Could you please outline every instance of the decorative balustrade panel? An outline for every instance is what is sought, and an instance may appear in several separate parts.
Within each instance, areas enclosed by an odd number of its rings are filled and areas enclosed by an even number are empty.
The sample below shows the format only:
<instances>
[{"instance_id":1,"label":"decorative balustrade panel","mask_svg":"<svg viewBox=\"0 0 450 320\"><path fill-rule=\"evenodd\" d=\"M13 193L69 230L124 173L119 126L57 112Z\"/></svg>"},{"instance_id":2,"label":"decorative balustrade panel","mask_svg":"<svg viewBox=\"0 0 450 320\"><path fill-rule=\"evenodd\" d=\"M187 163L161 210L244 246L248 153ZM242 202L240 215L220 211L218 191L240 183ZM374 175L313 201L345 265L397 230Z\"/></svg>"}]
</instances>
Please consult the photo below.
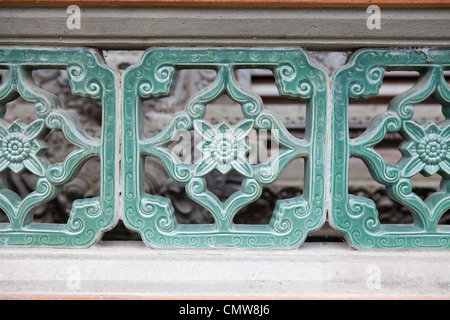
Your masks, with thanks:
<instances>
[{"instance_id":1,"label":"decorative balustrade panel","mask_svg":"<svg viewBox=\"0 0 450 320\"><path fill-rule=\"evenodd\" d=\"M333 115L331 141L332 154L331 159L331 201L330 220L335 228L344 232L348 241L357 248L450 248L450 226L438 224L440 219L450 208L450 88L444 77L443 71L450 68L450 50L363 50L356 53L347 65L339 70L333 77ZM353 139L349 139L348 115L349 101L376 97L379 92L385 72L394 70L418 71L420 75L416 84L410 89L391 100L384 112L375 117L363 134ZM381 224L375 204L371 199L349 194L348 189L349 157L360 158L368 168L373 179L384 186L390 198L408 208L415 222L410 225ZM439 123L430 121L420 126L413 118L417 105L429 97L442 106L442 112L445 119ZM388 163L374 147L382 141L387 133L398 132L403 140L399 148L402 156L398 163ZM412 179L417 173L429 177L436 174L441 176L440 190L423 199L414 192Z\"/></svg>"},{"instance_id":2,"label":"decorative balustrade panel","mask_svg":"<svg viewBox=\"0 0 450 320\"><path fill-rule=\"evenodd\" d=\"M0 88L0 174L0 207L10 222L0 224L0 246L8 246L87 247L97 242L103 233L114 226L117 220L116 157L116 92L115 75L102 61L101 57L96 51L85 49L0 49L0 68L7 68L10 74ZM74 94L102 101L102 131L100 139L90 136L73 113L64 109L60 100L54 95L40 88L32 78L32 71L41 69L57 69L66 70ZM73 180L87 161L96 157L100 160L101 181L100 196L73 201L70 217L66 224L55 224L33 223L33 216L36 209L55 198L61 191L63 186ZM47 145L44 139L53 131L61 131L65 138L76 147L62 162L52 163L46 158ZM22 199L18 194L7 188L6 174L9 170L19 175L29 172L38 177L35 190ZM7 110L7 104L20 97L29 102L37 119L27 124L19 118L10 124L3 119Z\"/></svg>"},{"instance_id":3,"label":"decorative balustrade panel","mask_svg":"<svg viewBox=\"0 0 450 320\"><path fill-rule=\"evenodd\" d=\"M104 64L98 52L88 49L0 48L0 69L8 69L8 76L0 88L0 208L9 223L0 223L0 246L19 246L86 247L95 243L121 219L127 228L138 232L148 247L155 248L294 248L302 244L310 232L320 229L328 218L332 227L343 233L348 241L356 248L450 248L450 225L439 223L450 208L450 87L443 73L450 69L450 50L360 50L330 78L323 69L312 64L306 52L299 49L236 49L226 48L204 49L153 49L146 52L140 63L129 67L121 76ZM298 137L288 129L280 116L266 108L261 97L239 81L238 74L244 69L259 69L272 74L280 97L306 104L304 136ZM94 137L84 128L79 116L66 108L60 99L37 84L32 75L33 71L42 69L66 70L72 94L99 100L102 109L100 138ZM413 87L391 100L380 114L374 117L362 134L350 137L349 110L351 102L378 97L386 71L415 71L421 74ZM89 159L99 159L100 195L73 200L68 223L38 223L32 219L36 211L60 195L63 189L75 179ZM412 224L385 224L380 222L380 214L374 201L364 196L350 194L350 158L362 159L374 181L383 187L391 200L409 210L414 220ZM262 197L263 189L276 183L288 166L299 160L304 161L304 168L298 183L303 192L276 201L270 221L264 224L244 224L235 219L236 215ZM191 91L182 111L170 113L168 124L144 122L143 105L149 101L157 105L162 98L173 97L178 74L187 69L205 70L211 80L205 88ZM145 180L161 177L161 170L168 179L185 189L186 197L210 213L212 223L190 224L178 222L172 201L154 188L146 189ZM206 116L216 101L226 97L239 105L241 115L233 114L234 124L226 119L212 120ZM238 175L243 183L230 196L216 195L210 175ZM440 189L425 199L416 193L413 184L416 175L441 177ZM49 157L48 137L57 132L74 147L60 162ZM398 149L402 153L399 162L387 161L377 147L391 133L398 134L402 141ZM437 123L435 115L426 123L416 121L414 114L420 103L430 99L441 106L443 121ZM37 181L34 191L23 197L7 186L9 176L34 175ZM20 98L30 103L35 120L15 119L5 116L11 103ZM270 157L264 161L252 154L256 145L252 139L271 135ZM268 141L257 141L257 146L266 145ZM148 166L145 160L151 160L156 167ZM115 86L120 77L121 86Z\"/></svg>"},{"instance_id":4,"label":"decorative balustrade panel","mask_svg":"<svg viewBox=\"0 0 450 320\"><path fill-rule=\"evenodd\" d=\"M299 50L165 49L157 49L146 52L141 64L125 72L122 116L123 120L123 157L124 213L127 226L140 232L143 239L151 247L175 248L184 247L240 247L263 248L288 248L300 245L310 231L320 228L325 220L325 157L327 85L326 74L321 70L311 65L305 53ZM143 100L170 96L177 71L184 68L213 69L217 71L217 76L213 83L190 98L184 111L175 114L163 131L151 138L143 137L142 112ZM240 68L255 68L268 69L273 72L280 95L306 101L308 105L306 133L304 140L291 135L277 115L264 109L261 98L238 83L233 72ZM197 225L181 224L176 221L173 207L169 199L144 192L143 179L144 159L147 155L161 160L172 179L183 184L190 198L209 210L214 219L214 223ZM305 158L305 190L301 196L278 201L269 225L250 225L233 223L233 218L240 209L250 204L261 196L263 186L274 182L288 164L298 158ZM269 131L281 148L265 163L250 163L247 155L250 147L247 139L252 129ZM214 125L204 119L208 106L223 94L241 105L243 120L233 126L224 121ZM204 176L215 170L224 175L234 170L244 177L240 190L225 199L220 199L209 190ZM169 147L179 131L194 132L201 137L200 149L202 158L194 164L181 161Z\"/></svg>"}]
</instances>

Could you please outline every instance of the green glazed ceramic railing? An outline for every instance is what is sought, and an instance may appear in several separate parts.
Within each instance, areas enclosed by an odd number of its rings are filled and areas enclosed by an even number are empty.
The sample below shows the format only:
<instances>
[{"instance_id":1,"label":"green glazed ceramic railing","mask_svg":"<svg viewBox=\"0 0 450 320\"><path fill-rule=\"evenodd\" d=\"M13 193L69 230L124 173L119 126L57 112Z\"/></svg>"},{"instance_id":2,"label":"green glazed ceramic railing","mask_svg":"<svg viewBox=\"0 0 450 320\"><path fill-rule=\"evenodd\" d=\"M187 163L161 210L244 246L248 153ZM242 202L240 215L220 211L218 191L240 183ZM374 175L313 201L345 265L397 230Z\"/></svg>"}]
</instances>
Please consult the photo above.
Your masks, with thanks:
<instances>
[{"instance_id":1,"label":"green glazed ceramic railing","mask_svg":"<svg viewBox=\"0 0 450 320\"><path fill-rule=\"evenodd\" d=\"M300 246L310 232L321 228L327 219L356 248L450 248L450 227L438 224L441 217L450 207L450 192L447 188L450 174L450 128L449 124L450 90L442 71L450 68L450 50L361 50L331 77L310 62L306 51L293 49L154 49L147 51L139 64L131 67L121 77L101 61L99 54L88 49L2 48L0 52L0 68L10 69L9 78L0 88L1 118L5 113L7 104L20 96L33 104L37 120L27 124L20 120L0 123L0 208L8 217L9 223L0 224L0 246L86 247L95 243L122 218L128 228L139 232L144 242L151 248L292 248ZM210 85L190 98L184 110L175 114L161 132L150 138L143 136L143 101L171 96L177 72L183 69L214 69L218 75ZM305 138L300 139L291 135L277 115L265 109L260 97L239 84L234 74L237 69L269 69L273 73L280 96L307 103ZM66 69L74 94L102 101L102 133L100 139L89 136L75 116L63 109L57 97L37 86L30 75L34 69ZM63 186L74 179L85 162L92 157L100 158L101 182L100 197L74 200L69 220L66 225L33 223L33 212L41 205L55 198ZM416 85L390 102L385 113L377 115L362 136L349 139L348 114L349 101L376 97L386 70L413 70L421 73ZM170 199L144 192L145 157L157 158L162 163L171 179L184 185L188 196L211 213L215 221L210 224L181 224L177 222ZM275 182L289 163L297 159L304 159L304 190L301 196L277 201L270 223L263 225L236 224L232 221L238 211L261 197L262 188ZM414 217L414 225L381 225L373 200L348 194L349 157L361 158L367 166L374 180L384 185L391 199L409 208ZM251 130L267 130L281 147L267 162L254 164L248 160L249 149L248 138ZM214 124L204 120L208 106L224 94L241 106L243 120L233 126L225 121ZM233 170L243 177L241 188L227 199L220 199L209 190L204 177L214 170L224 175ZM169 147L180 130L201 136L199 161L191 163L181 161ZM53 130L60 131L77 148L60 163L50 163L45 156L47 146L43 139ZM430 97L441 105L446 121L420 126L412 120L414 105ZM30 172L39 177L35 191L23 199L6 187L5 174L9 169L17 173ZM399 132L405 142L399 147L403 158L396 164L386 162L374 148L388 132ZM437 174L442 177L441 190L424 201L412 192L411 177L417 174L428 176Z\"/></svg>"},{"instance_id":2,"label":"green glazed ceramic railing","mask_svg":"<svg viewBox=\"0 0 450 320\"><path fill-rule=\"evenodd\" d=\"M149 246L170 248L185 247L250 247L255 248L294 247L302 243L310 231L320 228L325 221L324 185L325 177L325 131L327 92L326 74L311 65L305 53L298 50L235 50L221 49L199 50L195 49L181 50L160 49L147 52L140 65L127 71L124 77L124 90L122 114L123 122L123 146L124 210L126 223L129 228L139 231ZM142 100L170 95L176 72L184 68L204 68L217 70L217 77L214 82L189 100L185 111L175 114L172 120L161 133L150 139L143 139L142 134ZM260 97L242 87L236 80L233 73L238 68L258 68L269 69L273 72L280 95L308 102L306 136L304 140L294 138L275 114L265 110ZM177 223L172 205L168 199L147 194L143 190L143 156L154 156L163 162L171 178L186 185L186 191L190 198L209 210L214 217L215 223L210 225L181 225ZM288 163L299 157L306 158L305 191L301 197L279 201L269 225L238 225L231 222L238 210L256 200L261 194L263 186L274 182ZM247 146L244 139L252 128L270 130L281 147L280 152L273 156L268 163L252 165L246 159ZM167 147L172 140L175 130L194 130L203 137L202 158L197 164L181 163ZM207 106L221 95L227 95L241 106L244 119L233 128L225 121L215 126L204 120ZM215 169L224 174L233 169L245 177L241 189L223 202L208 190L204 177L209 172ZM223 154L214 150L224 147L230 152Z\"/></svg>"},{"instance_id":3,"label":"green glazed ceramic railing","mask_svg":"<svg viewBox=\"0 0 450 320\"><path fill-rule=\"evenodd\" d=\"M114 73L105 65L97 52L86 49L0 49L0 67L9 68L9 78L0 88L0 102L1 118L5 115L7 103L21 97L33 104L37 119L28 125L19 120L10 124L3 120L0 124L0 170L1 174L0 207L9 218L10 224L0 224L0 246L45 246L86 247L97 242L103 232L113 227L117 222L116 149L116 86ZM73 93L102 101L103 109L103 127L101 139L89 136L77 118L71 113L63 109L60 101L56 96L38 87L33 80L31 75L32 71L40 69L66 69ZM61 190L62 186L73 179L86 161L94 157L100 158L102 180L99 197L88 199L78 199L73 202L70 218L66 225L33 223L33 214L37 207L55 198ZM77 147L62 163L51 164L45 157L46 146L44 139L53 130L62 131L66 139ZM22 199L14 192L5 188L6 183L4 174L8 169L20 174L28 170L39 177L36 186L36 190Z\"/></svg>"},{"instance_id":4,"label":"green glazed ceramic railing","mask_svg":"<svg viewBox=\"0 0 450 320\"><path fill-rule=\"evenodd\" d=\"M331 202L330 219L334 227L344 232L347 239L354 246L360 248L450 248L450 226L438 226L439 219L450 207L450 143L450 88L444 77L443 70L450 67L450 51L390 50L361 50L354 55L347 66L340 69L333 77L333 105L332 138L330 142L332 150L331 165ZM410 89L392 100L387 107L386 112L375 117L365 132L355 139L348 139L348 101L374 97L378 94L385 72L390 70L419 71L420 77L416 84ZM386 191L391 198L409 209L414 219L414 225L381 225L374 202L369 199L348 194L348 165L349 157L357 157L364 161L374 180L386 187ZM439 124L430 122L422 127L413 121L414 106L430 97L441 105L445 120ZM388 132L398 132L403 139L400 149L402 157L398 164L387 163L374 148ZM433 194L424 201L413 192L411 177L420 173L427 177L438 173L442 178L439 192Z\"/></svg>"}]
</instances>

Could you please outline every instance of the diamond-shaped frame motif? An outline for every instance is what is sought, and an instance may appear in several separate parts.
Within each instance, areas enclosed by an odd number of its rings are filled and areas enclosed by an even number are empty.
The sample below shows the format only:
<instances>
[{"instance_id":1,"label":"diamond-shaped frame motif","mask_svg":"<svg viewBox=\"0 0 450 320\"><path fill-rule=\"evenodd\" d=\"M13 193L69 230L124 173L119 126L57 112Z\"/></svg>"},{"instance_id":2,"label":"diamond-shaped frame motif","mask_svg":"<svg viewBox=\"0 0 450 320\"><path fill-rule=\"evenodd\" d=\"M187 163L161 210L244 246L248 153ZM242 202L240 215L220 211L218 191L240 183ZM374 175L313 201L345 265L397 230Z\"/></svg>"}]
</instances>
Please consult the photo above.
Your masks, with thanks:
<instances>
[{"instance_id":1,"label":"diamond-shaped frame motif","mask_svg":"<svg viewBox=\"0 0 450 320\"><path fill-rule=\"evenodd\" d=\"M9 169L19 173L28 170L38 176L37 189L22 200L17 194L3 187L0 190L0 207L7 215L9 222L0 224L0 246L87 247L96 243L101 237L102 233L112 228L117 223L116 156L118 152L116 134L116 78L114 72L105 65L100 54L94 50L86 49L54 48L0 48L0 66L9 69L9 78L0 88L0 110L2 118L6 111L6 104L20 96L34 105L34 111L38 119L27 125L18 119L10 125L1 119L0 129L1 144L0 149L0 174ZM67 71L72 91L74 94L102 101L102 131L100 139L91 137L83 128L79 120L72 114L62 108L60 100L54 95L37 86L31 76L32 71L39 69L61 69ZM34 210L39 206L55 198L61 190L63 185L71 181L78 173L84 163L95 156L100 159L101 174L100 195L97 197L74 200L67 224L51 224L33 223ZM45 145L43 138L52 130L59 130L77 148L60 163L51 164L45 157Z\"/></svg>"},{"instance_id":2,"label":"diamond-shaped frame motif","mask_svg":"<svg viewBox=\"0 0 450 320\"><path fill-rule=\"evenodd\" d=\"M450 68L450 50L372 50L366 49L354 54L348 64L339 70L333 77L333 113L331 141L331 200L330 223L337 229L344 232L347 240L356 248L395 249L450 248L450 227L438 224L443 214L450 209L450 146L448 145L450 133L450 87L444 77L443 70ZM355 139L349 139L348 116L349 101L377 97L385 72L395 70L419 71L419 81L409 90L393 99L389 104L386 112L375 117L365 132ZM364 161L374 180L385 186L388 194L393 200L407 207L413 215L414 225L389 225L380 223L375 203L367 198L348 194L349 157L357 157ZM441 104L445 120L438 125L431 123L422 127L413 121L414 106L430 97ZM381 156L374 148L388 132L399 132L405 142L400 147L403 157L397 164L386 163ZM440 174L442 178L440 190L424 201L412 191L411 177L420 172L425 176Z\"/></svg>"},{"instance_id":3,"label":"diamond-shaped frame motif","mask_svg":"<svg viewBox=\"0 0 450 320\"><path fill-rule=\"evenodd\" d=\"M306 54L300 50L238 49L154 49L146 52L139 66L128 69L123 76L122 135L123 148L122 163L124 220L127 227L139 232L148 246L156 248L201 248L224 247L274 248L289 248L299 246L310 232L321 227L325 220L325 156L327 85L327 75L320 69L311 65ZM185 68L216 69L218 74L214 82L189 100L185 110L175 114L164 130L153 138L143 138L142 106L143 100L170 96L177 71ZM238 84L232 72L238 68L272 69L280 95L307 101L307 119L306 138L301 140L292 136L275 114L264 110L261 98ZM191 225L177 223L170 199L145 193L143 178L144 156L152 156L162 160L171 178L186 185L187 194L211 212L215 220L215 224ZM234 216L240 208L254 201L261 195L262 187L275 181L287 165L296 158L305 158L305 188L302 196L278 201L270 223L266 225L237 225L232 222ZM250 128L273 130L277 132L276 139L284 148L266 164L250 165L243 160L246 149L243 139ZM203 160L195 164L183 163L166 147L175 131L180 129L195 130L205 138L202 147ZM224 122L215 127L204 120L206 105L224 93L241 105L245 120L233 127ZM223 173L233 169L245 176L241 189L223 202L207 190L203 175L215 169Z\"/></svg>"}]
</instances>

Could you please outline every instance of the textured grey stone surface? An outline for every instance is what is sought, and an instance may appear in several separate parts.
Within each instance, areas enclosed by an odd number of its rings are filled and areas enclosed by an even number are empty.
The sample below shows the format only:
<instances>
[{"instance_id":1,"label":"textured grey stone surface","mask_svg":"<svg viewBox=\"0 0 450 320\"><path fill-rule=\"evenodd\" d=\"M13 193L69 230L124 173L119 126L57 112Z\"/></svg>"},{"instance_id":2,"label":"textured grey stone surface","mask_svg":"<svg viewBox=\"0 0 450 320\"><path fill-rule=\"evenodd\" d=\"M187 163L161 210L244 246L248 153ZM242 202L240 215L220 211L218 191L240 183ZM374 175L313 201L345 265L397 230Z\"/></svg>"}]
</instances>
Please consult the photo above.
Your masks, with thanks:
<instances>
[{"instance_id":1,"label":"textured grey stone surface","mask_svg":"<svg viewBox=\"0 0 450 320\"><path fill-rule=\"evenodd\" d=\"M318 298L450 298L450 251L355 251L343 243L306 243L297 250L153 250L144 246L142 242L124 242L105 242L88 249L1 248L0 253L0 298L54 297L61 298L81 297L154 298L279 298L283 299Z\"/></svg>"},{"instance_id":2,"label":"textured grey stone surface","mask_svg":"<svg viewBox=\"0 0 450 320\"><path fill-rule=\"evenodd\" d=\"M419 9L381 8L381 29L367 29L367 20L371 15L366 13L366 8L170 8L128 8L124 7L108 8L81 8L80 29L68 30L66 22L69 17L65 7L0 7L0 45L16 45L89 46L104 49L145 49L152 46L223 46L303 47L308 49L333 50L345 50L366 47L428 47L432 46L449 47L448 27L450 19L450 9Z\"/></svg>"}]
</instances>

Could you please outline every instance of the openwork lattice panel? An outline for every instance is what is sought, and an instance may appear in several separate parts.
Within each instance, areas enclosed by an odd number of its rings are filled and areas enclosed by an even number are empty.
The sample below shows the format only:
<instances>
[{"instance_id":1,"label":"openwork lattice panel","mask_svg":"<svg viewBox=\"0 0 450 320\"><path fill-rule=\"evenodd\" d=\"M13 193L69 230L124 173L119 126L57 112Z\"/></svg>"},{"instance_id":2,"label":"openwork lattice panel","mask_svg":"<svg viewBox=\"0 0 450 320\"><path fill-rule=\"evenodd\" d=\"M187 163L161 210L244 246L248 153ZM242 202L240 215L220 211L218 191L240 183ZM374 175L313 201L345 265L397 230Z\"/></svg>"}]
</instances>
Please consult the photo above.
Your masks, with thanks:
<instances>
[{"instance_id":1,"label":"openwork lattice panel","mask_svg":"<svg viewBox=\"0 0 450 320\"><path fill-rule=\"evenodd\" d=\"M439 220L450 208L450 88L444 77L444 71L450 67L450 51L428 50L361 50L354 55L347 66L340 69L333 78L333 116L331 140L331 188L332 202L330 218L334 227L344 232L348 241L357 248L450 248L450 227L446 225L439 225ZM348 114L349 101L376 97L379 92L385 72L395 70L416 71L420 73L419 79L413 87L391 100L385 112L375 117L363 134L353 139L349 139ZM373 179L384 186L390 198L409 209L415 221L410 225L381 224L375 203L369 198L348 194L349 157L360 158L368 168ZM374 147L389 133L399 133L403 141L399 148L402 156L398 163L388 163ZM441 122L429 121L423 124L417 123L413 117L419 104L428 98L442 106L442 112L445 119ZM414 192L412 178L419 174L428 177L438 174L441 178L440 190L423 200Z\"/></svg>"},{"instance_id":2,"label":"openwork lattice panel","mask_svg":"<svg viewBox=\"0 0 450 320\"><path fill-rule=\"evenodd\" d=\"M86 247L95 243L103 232L111 228L116 222L116 151L116 89L114 73L103 64L101 57L97 52L86 49L40 49L13 48L0 50L0 68L9 70L9 75L0 88L0 194L0 208L7 216L9 223L0 223L0 246L41 246L64 247ZM32 71L41 69L57 69L66 70L73 94L103 101L102 130L100 139L90 136L83 127L74 113L64 109L60 100L54 95L40 88L32 79ZM96 157L100 160L101 180L100 196L86 199L77 199L73 202L68 224L46 224L33 222L33 216L36 209L58 196L64 185L72 181L87 161ZM44 139L54 131L60 132L75 148L62 162L52 163L46 158L47 145ZM20 175L30 173L37 176L36 190L22 199L18 194L7 188L6 176L10 171ZM7 110L6 104L21 97L29 103L37 119L27 124L21 118L9 123L3 119Z\"/></svg>"},{"instance_id":3,"label":"openwork lattice panel","mask_svg":"<svg viewBox=\"0 0 450 320\"><path fill-rule=\"evenodd\" d=\"M299 50L199 49L158 49L147 51L140 65L130 69L125 73L123 83L123 156L124 216L127 227L140 232L145 242L152 247L176 248L181 247L234 247L279 248L295 247L301 244L310 231L320 228L325 221L325 146L327 87L326 75L323 71L311 65L305 53ZM176 113L164 129L154 137L146 138L143 133L142 108L143 101L171 95L177 71L188 69L215 69L218 75L211 84L191 97L183 111ZM264 109L261 98L238 83L234 74L239 68L268 69L273 72L280 95L307 102L307 126L304 140L292 136L277 115ZM306 160L304 190L301 196L278 201L269 224L263 225L235 224L232 220L240 209L250 204L261 196L262 187L276 181L286 166L299 157ZM143 175L145 157L153 157L161 161L172 179L185 185L186 192L191 199L209 210L215 220L210 224L181 224L177 222L170 199L144 192ZM250 146L248 140L251 130L268 130L280 146L279 152L272 154L270 160L264 163L250 163L248 156ZM214 124L204 119L208 106L224 94L241 106L243 120L233 125L224 120ZM240 190L225 199L220 199L208 189L205 176L214 171L224 175L234 170L244 178ZM201 143L196 145L201 154L200 160L192 164L181 161L169 147L179 131L193 132L201 137Z\"/></svg>"}]
</instances>

